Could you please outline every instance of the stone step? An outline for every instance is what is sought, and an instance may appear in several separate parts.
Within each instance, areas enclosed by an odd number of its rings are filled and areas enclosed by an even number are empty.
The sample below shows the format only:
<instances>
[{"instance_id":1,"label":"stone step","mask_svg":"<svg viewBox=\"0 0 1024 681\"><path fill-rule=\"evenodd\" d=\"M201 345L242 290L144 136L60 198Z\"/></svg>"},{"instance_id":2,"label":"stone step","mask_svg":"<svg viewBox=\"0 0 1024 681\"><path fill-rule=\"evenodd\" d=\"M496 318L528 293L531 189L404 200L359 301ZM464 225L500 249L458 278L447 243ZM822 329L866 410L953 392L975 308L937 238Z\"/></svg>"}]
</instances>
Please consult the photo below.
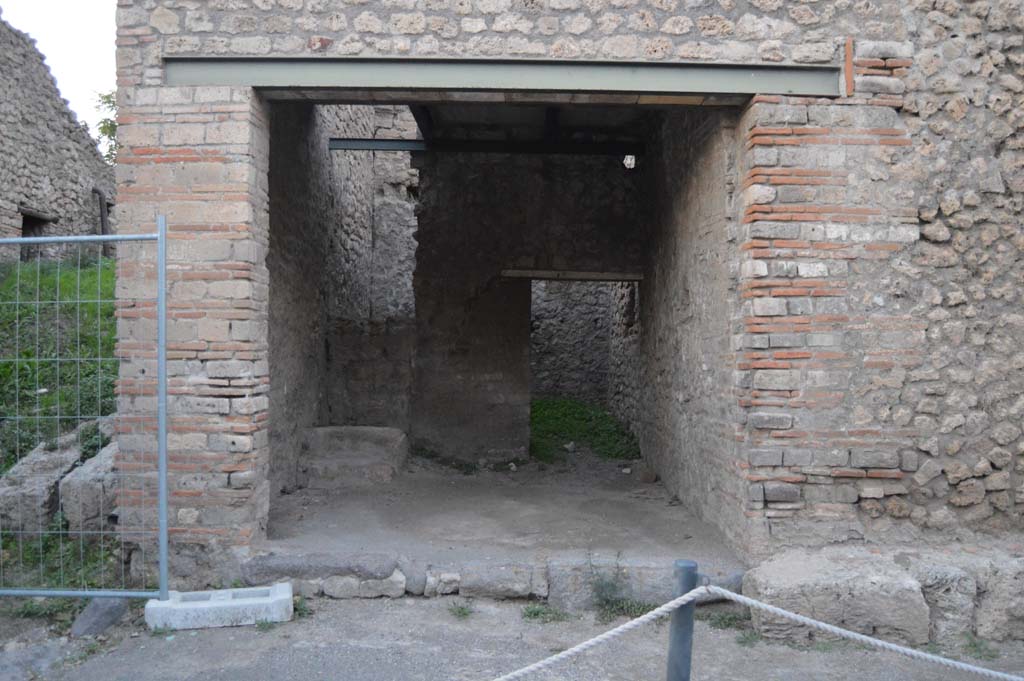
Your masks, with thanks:
<instances>
[{"instance_id":1,"label":"stone step","mask_svg":"<svg viewBox=\"0 0 1024 681\"><path fill-rule=\"evenodd\" d=\"M404 432L396 428L361 426L331 426L308 429L304 434L303 446L304 450L299 465L301 479L305 486L316 489L333 488L338 482L353 483L385 483L390 481L404 464L409 454L408 440Z\"/></svg>"},{"instance_id":2,"label":"stone step","mask_svg":"<svg viewBox=\"0 0 1024 681\"><path fill-rule=\"evenodd\" d=\"M673 561L667 558L649 557L628 558L575 551L556 556L530 559L471 559L455 562L436 562L426 559L380 554L305 553L285 550L259 552L242 563L243 579L252 586L289 580L300 595L340 598L398 597L404 594L430 597L456 594L467 597L506 599L545 599L555 607L572 613L595 608L599 597L631 600L659 605L674 597ZM706 564L700 572L711 575L710 583L738 591L744 573L720 571Z\"/></svg>"}]
</instances>

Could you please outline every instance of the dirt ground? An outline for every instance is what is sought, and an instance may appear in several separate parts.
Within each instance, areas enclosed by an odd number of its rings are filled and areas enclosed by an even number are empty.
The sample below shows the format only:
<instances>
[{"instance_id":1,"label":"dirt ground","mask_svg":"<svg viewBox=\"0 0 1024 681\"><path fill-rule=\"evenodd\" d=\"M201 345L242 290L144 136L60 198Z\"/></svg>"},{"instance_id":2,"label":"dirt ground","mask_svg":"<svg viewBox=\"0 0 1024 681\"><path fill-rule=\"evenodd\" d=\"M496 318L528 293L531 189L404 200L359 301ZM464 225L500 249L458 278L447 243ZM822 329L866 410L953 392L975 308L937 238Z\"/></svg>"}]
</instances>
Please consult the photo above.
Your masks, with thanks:
<instances>
[{"instance_id":1,"label":"dirt ground","mask_svg":"<svg viewBox=\"0 0 1024 681\"><path fill-rule=\"evenodd\" d=\"M597 622L594 614L547 623L524 619L525 602L467 601L456 598L426 599L406 598L397 600L310 600L308 615L283 625L153 634L142 627L137 609L102 640L70 640L57 636L38 620L0 619L0 679L50 679L66 681L241 681L327 679L343 681L486 681L567 648L615 625ZM694 659L694 680L862 681L866 679L927 681L975 678L890 655L835 642L800 648L757 640L739 610L723 605L699 608ZM668 627L660 623L630 634L534 678L540 681L661 681L665 676ZM1024 643L994 645L965 641L960 650L948 651L964 659L1005 671L1024 673Z\"/></svg>"}]
</instances>

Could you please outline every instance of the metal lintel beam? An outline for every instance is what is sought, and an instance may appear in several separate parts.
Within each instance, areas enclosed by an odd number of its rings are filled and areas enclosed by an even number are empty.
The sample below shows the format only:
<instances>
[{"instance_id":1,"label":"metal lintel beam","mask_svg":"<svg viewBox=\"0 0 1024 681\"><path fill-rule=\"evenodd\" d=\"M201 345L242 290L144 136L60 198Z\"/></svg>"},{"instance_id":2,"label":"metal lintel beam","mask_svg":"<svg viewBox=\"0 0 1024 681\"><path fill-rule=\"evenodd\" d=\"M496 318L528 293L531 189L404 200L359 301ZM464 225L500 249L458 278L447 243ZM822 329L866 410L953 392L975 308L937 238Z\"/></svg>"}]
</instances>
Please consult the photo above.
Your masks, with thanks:
<instances>
[{"instance_id":1,"label":"metal lintel beam","mask_svg":"<svg viewBox=\"0 0 1024 681\"><path fill-rule=\"evenodd\" d=\"M598 62L533 60L491 60L364 58L249 58L197 57L165 57L165 80L169 86L249 86L259 88L336 88L370 90L416 90L594 93L689 94L776 94L839 97L839 68L834 66L807 66L752 64Z\"/></svg>"},{"instance_id":2,"label":"metal lintel beam","mask_svg":"<svg viewBox=\"0 0 1024 681\"><path fill-rule=\"evenodd\" d=\"M625 282L642 281L644 277L641 273L555 270L509 269L501 270L501 276L507 278L517 278L541 280L580 281L615 282Z\"/></svg>"},{"instance_id":3,"label":"metal lintel beam","mask_svg":"<svg viewBox=\"0 0 1024 681\"><path fill-rule=\"evenodd\" d=\"M328 147L332 151L392 151L454 153L544 154L583 155L641 156L644 152L644 145L640 143L614 142L588 143L510 141L460 140L403 140L348 138L331 138Z\"/></svg>"}]
</instances>

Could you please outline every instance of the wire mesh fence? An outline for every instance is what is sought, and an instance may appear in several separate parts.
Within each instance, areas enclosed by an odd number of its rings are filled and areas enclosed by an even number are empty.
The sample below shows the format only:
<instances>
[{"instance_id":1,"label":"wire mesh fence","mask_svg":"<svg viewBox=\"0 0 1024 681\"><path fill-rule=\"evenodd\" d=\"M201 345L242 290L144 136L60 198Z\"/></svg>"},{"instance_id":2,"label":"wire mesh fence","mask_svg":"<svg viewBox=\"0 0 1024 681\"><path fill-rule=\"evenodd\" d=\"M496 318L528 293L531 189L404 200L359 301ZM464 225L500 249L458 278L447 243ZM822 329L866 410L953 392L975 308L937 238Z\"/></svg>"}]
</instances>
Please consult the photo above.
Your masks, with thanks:
<instances>
[{"instance_id":1,"label":"wire mesh fence","mask_svg":"<svg viewBox=\"0 0 1024 681\"><path fill-rule=\"evenodd\" d=\"M0 595L150 594L164 588L166 537L166 448L165 421L157 405L165 405L162 338L164 228L158 234L102 237L56 237L0 240ZM141 249L130 261L144 260L152 264L143 288L133 286L131 298L118 293L119 263L115 249ZM152 405L145 414L138 405Z\"/></svg>"}]
</instances>

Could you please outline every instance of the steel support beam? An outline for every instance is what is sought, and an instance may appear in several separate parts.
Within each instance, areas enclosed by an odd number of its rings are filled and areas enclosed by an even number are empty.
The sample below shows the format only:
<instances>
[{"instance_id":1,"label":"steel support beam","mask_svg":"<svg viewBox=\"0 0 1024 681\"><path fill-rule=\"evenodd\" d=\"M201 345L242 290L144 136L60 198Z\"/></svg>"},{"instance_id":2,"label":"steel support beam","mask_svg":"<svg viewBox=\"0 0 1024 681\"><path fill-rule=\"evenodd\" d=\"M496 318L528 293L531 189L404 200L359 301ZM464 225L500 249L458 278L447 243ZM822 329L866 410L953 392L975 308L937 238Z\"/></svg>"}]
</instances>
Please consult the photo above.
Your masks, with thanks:
<instances>
[{"instance_id":1,"label":"steel support beam","mask_svg":"<svg viewBox=\"0 0 1024 681\"><path fill-rule=\"evenodd\" d=\"M583 155L638 156L644 154L644 145L640 143L614 142L603 143L585 143L529 141L438 140L403 140L348 138L332 138L329 142L329 150L334 151L390 151L456 153L542 154Z\"/></svg>"},{"instance_id":2,"label":"steel support beam","mask_svg":"<svg viewBox=\"0 0 1024 681\"><path fill-rule=\"evenodd\" d=\"M657 94L776 94L818 96L840 96L840 68L833 66L808 66L748 64L600 62L528 60L357 58L248 58L198 57L167 57L164 61L167 86L247 86L259 88L315 88L381 91L430 90L450 91Z\"/></svg>"}]
</instances>

